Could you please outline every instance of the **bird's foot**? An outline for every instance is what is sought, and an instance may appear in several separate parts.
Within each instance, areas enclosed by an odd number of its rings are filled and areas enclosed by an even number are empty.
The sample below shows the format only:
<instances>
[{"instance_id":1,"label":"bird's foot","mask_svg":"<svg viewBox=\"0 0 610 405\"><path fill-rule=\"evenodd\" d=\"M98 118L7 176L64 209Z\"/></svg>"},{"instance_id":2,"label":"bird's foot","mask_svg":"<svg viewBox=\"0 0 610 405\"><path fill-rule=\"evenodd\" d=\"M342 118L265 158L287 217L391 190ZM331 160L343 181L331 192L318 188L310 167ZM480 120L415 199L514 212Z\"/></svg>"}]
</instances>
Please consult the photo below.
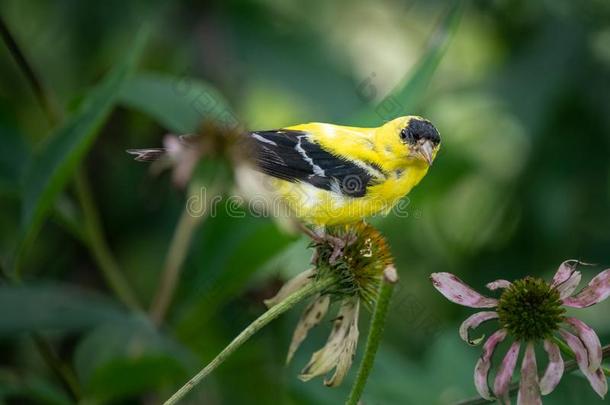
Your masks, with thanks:
<instances>
[{"instance_id":1,"label":"bird's foot","mask_svg":"<svg viewBox=\"0 0 610 405\"><path fill-rule=\"evenodd\" d=\"M318 247L315 249L311 259L311 264L315 264L319 261L320 254L319 250L321 245L328 245L333 249L328 261L330 265L334 265L343 255L343 251L345 247L351 244L355 241L356 236L347 234L344 238L329 234L321 229L313 230L304 225L299 223L298 226Z\"/></svg>"},{"instance_id":2,"label":"bird's foot","mask_svg":"<svg viewBox=\"0 0 610 405\"><path fill-rule=\"evenodd\" d=\"M325 233L317 236L317 234L312 238L314 242L318 245L315 250L312 259L312 264L315 264L318 260L320 256L319 251L321 245L326 245L330 247L332 251L328 259L328 264L332 265L336 264L338 260L342 258L344 253L344 248L348 246L354 242L354 237L347 236L344 238Z\"/></svg>"},{"instance_id":3,"label":"bird's foot","mask_svg":"<svg viewBox=\"0 0 610 405\"><path fill-rule=\"evenodd\" d=\"M329 265L333 265L341 258L343 254L343 250L347 244L347 241L341 238L327 234L323 236L325 242L330 245L333 249L332 253L329 258Z\"/></svg>"}]
</instances>

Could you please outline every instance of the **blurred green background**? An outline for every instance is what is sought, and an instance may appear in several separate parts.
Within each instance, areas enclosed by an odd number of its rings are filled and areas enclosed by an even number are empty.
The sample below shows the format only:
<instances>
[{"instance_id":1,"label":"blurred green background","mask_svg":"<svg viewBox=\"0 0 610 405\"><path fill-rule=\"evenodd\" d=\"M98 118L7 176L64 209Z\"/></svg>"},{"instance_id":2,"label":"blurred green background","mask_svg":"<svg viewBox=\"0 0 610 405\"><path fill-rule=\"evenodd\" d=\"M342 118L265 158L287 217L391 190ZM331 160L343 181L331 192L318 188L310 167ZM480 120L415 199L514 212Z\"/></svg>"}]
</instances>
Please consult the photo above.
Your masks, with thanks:
<instances>
[{"instance_id":1,"label":"blurred green background","mask_svg":"<svg viewBox=\"0 0 610 405\"><path fill-rule=\"evenodd\" d=\"M161 146L163 134L192 132L204 118L260 130L311 121L376 126L395 115L420 114L436 123L444 145L431 171L406 201L408 215L378 218L373 221L389 239L402 281L391 306L385 337L363 399L364 404L447 404L475 394L471 373L481 349L466 346L456 334L460 322L473 311L450 304L432 288L427 276L434 271L450 271L477 288L496 278L512 279L528 274L549 278L563 259L575 258L605 266L610 265L610 3L606 1L471 1L456 9L454 3L437 1L307 1L283 0L154 2L112 0L103 2L2 0L0 13L50 96L46 114L4 43L0 48L0 256L3 275L0 286L0 402L17 404L128 403L156 404L165 399L265 309L261 301L273 295L285 280L307 268L310 255L305 240L283 232L272 219L256 217L242 208L238 217L223 210L199 223L183 217L188 192L173 185L169 173L152 176L148 166L134 162L125 148ZM356 367L341 387L328 390L319 379L304 384L295 377L312 352L324 344L331 323L315 330L287 368L283 361L299 312L298 308L279 319L253 338L188 398L187 404L338 404L346 398ZM164 320L157 326L146 313L158 291L168 250L180 218L192 237L175 294ZM576 372L567 376L545 404L603 403ZM578 313L599 332L602 343L610 342L609 301ZM227 165L203 163L197 171L197 185L217 182ZM362 315L359 360L370 314ZM584 269L585 281L605 267ZM222 191L232 193L232 180L225 176Z\"/></svg>"}]
</instances>

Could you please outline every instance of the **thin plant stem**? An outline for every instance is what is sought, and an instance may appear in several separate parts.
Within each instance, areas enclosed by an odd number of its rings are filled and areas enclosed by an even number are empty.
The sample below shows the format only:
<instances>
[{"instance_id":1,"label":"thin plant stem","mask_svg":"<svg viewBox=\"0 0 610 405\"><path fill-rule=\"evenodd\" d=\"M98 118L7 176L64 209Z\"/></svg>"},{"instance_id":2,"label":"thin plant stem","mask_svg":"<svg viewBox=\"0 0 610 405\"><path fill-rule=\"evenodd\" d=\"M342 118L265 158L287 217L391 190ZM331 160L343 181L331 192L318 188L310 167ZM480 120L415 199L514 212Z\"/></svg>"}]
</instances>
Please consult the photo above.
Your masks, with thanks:
<instances>
[{"instance_id":1,"label":"thin plant stem","mask_svg":"<svg viewBox=\"0 0 610 405\"><path fill-rule=\"evenodd\" d=\"M282 301L270 308L248 326L232 341L206 366L168 399L163 405L172 405L177 403L207 376L219 366L232 354L252 336L273 320L303 300L313 295L326 289L337 281L332 277L328 277L310 283L287 297Z\"/></svg>"},{"instance_id":2,"label":"thin plant stem","mask_svg":"<svg viewBox=\"0 0 610 405\"><path fill-rule=\"evenodd\" d=\"M85 231L87 236L87 244L108 285L122 302L131 309L138 310L141 308L139 303L129 284L120 269L106 242L96 206L95 205L87 178L82 168L77 173L75 177L75 186L76 190L83 214Z\"/></svg>"},{"instance_id":3,"label":"thin plant stem","mask_svg":"<svg viewBox=\"0 0 610 405\"><path fill-rule=\"evenodd\" d=\"M76 173L75 184L77 194L81 204L88 238L87 245L91 251L107 282L124 304L133 309L141 308L127 283L106 243L99 218L99 214L90 190L89 182L82 168ZM54 98L49 90L44 87L41 80L21 49L8 27L0 15L0 34L15 61L27 80L52 127L61 120L61 113L54 107L56 103L51 102Z\"/></svg>"},{"instance_id":4,"label":"thin plant stem","mask_svg":"<svg viewBox=\"0 0 610 405\"><path fill-rule=\"evenodd\" d=\"M37 334L32 334L36 347L46 363L47 363L59 378L64 387L71 397L77 402L81 399L81 389L77 377L72 368L61 360L55 352L49 342L43 337Z\"/></svg>"},{"instance_id":5,"label":"thin plant stem","mask_svg":"<svg viewBox=\"0 0 610 405\"><path fill-rule=\"evenodd\" d=\"M379 290L374 310L368 335L364 354L353 386L345 405L357 405L364 390L365 386L374 364L375 357L381 341L391 298L397 279L395 267L389 267L384 273L384 278Z\"/></svg>"},{"instance_id":6,"label":"thin plant stem","mask_svg":"<svg viewBox=\"0 0 610 405\"><path fill-rule=\"evenodd\" d=\"M32 89L35 97L46 115L51 125L57 124L61 118L61 114L52 101L53 97L49 91L45 89L32 66L21 49L1 15L0 16L0 36L8 48L10 53ZM35 345L43 360L62 383L69 394L75 401L79 401L81 394L81 390L79 382L74 371L69 364L64 362L55 352L51 344L42 336L38 334L32 334ZM6 276L8 282L18 283L18 278Z\"/></svg>"},{"instance_id":7,"label":"thin plant stem","mask_svg":"<svg viewBox=\"0 0 610 405\"><path fill-rule=\"evenodd\" d=\"M574 358L575 358L574 354L570 347L562 340L555 336L553 338L554 343L558 346L560 350L564 355L568 356L573 359Z\"/></svg>"},{"instance_id":8,"label":"thin plant stem","mask_svg":"<svg viewBox=\"0 0 610 405\"><path fill-rule=\"evenodd\" d=\"M56 124L60 119L60 114L54 103L50 94L44 87L25 55L21 49L1 15L0 16L0 34L10 53L27 80L34 93L36 99L52 124Z\"/></svg>"},{"instance_id":9,"label":"thin plant stem","mask_svg":"<svg viewBox=\"0 0 610 405\"><path fill-rule=\"evenodd\" d=\"M474 398L466 399L456 403L455 405L478 405L494 403L494 400L490 401L485 399L481 397L472 397ZM578 363L574 360L570 360L565 362L564 367L564 373L572 372L578 369ZM511 384L509 390L509 395L514 395L519 389L519 382L514 382L516 383ZM605 359L610 357L610 345L607 345L602 348L602 357Z\"/></svg>"},{"instance_id":10,"label":"thin plant stem","mask_svg":"<svg viewBox=\"0 0 610 405\"><path fill-rule=\"evenodd\" d=\"M180 271L189 249L192 237L196 229L202 222L207 213L200 216L193 216L186 207L185 207L178 222L172 238L165 262L163 271L157 292L150 309L150 316L155 324L160 325L163 321L170 305L177 285L178 278Z\"/></svg>"}]
</instances>

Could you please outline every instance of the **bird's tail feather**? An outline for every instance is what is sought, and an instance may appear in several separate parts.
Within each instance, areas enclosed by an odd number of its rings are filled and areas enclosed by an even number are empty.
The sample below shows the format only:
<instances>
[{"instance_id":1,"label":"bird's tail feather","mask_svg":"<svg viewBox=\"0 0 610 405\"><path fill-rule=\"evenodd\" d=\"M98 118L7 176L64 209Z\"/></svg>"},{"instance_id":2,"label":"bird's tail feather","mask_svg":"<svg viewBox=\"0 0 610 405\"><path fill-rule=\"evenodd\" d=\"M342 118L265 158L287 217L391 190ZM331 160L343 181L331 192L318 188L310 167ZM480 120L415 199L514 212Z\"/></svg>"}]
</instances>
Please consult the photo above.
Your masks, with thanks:
<instances>
[{"instance_id":1,"label":"bird's tail feather","mask_svg":"<svg viewBox=\"0 0 610 405\"><path fill-rule=\"evenodd\" d=\"M167 154L167 148L148 148L146 149L129 149L125 151L129 154L135 155L135 160L142 162L150 162L159 160Z\"/></svg>"},{"instance_id":2,"label":"bird's tail feather","mask_svg":"<svg viewBox=\"0 0 610 405\"><path fill-rule=\"evenodd\" d=\"M135 155L135 160L142 162L151 162L159 160L165 157L169 151L167 147L169 147L173 150L180 146L183 147L197 147L200 137L196 134L186 134L178 136L171 134L167 134L165 138L166 139L164 143L167 148L156 148L134 149L125 150L128 154Z\"/></svg>"}]
</instances>

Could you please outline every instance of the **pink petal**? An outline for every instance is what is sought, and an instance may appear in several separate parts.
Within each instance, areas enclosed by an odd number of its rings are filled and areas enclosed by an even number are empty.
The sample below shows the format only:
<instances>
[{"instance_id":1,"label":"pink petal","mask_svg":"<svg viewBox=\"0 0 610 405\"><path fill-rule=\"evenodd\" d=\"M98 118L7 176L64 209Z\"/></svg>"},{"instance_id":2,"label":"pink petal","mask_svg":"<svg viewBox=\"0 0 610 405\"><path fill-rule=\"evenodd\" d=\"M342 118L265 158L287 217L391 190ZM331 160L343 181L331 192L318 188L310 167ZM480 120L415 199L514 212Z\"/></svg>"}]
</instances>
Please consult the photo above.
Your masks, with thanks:
<instances>
[{"instance_id":1,"label":"pink petal","mask_svg":"<svg viewBox=\"0 0 610 405\"><path fill-rule=\"evenodd\" d=\"M549 362L542 378L540 381L540 390L542 395L547 395L553 391L561 379L564 371L564 363L558 346L550 340L544 340L544 346L549 358Z\"/></svg>"},{"instance_id":2,"label":"pink petal","mask_svg":"<svg viewBox=\"0 0 610 405\"><path fill-rule=\"evenodd\" d=\"M485 297L474 290L457 277L450 273L443 272L441 273L433 273L430 277L435 288L448 299L453 302L461 305L476 308L489 308L497 306L497 300L492 298Z\"/></svg>"},{"instance_id":3,"label":"pink petal","mask_svg":"<svg viewBox=\"0 0 610 405\"><path fill-rule=\"evenodd\" d=\"M563 303L567 306L578 308L584 308L595 304L604 300L610 296L610 269L606 269L591 280L591 282L579 293L575 296L566 298Z\"/></svg>"},{"instance_id":4,"label":"pink petal","mask_svg":"<svg viewBox=\"0 0 610 405\"><path fill-rule=\"evenodd\" d=\"M603 399L604 399L608 391L608 382L605 374L601 368L594 371L589 375L587 377L591 385L598 395Z\"/></svg>"},{"instance_id":5,"label":"pink petal","mask_svg":"<svg viewBox=\"0 0 610 405\"><path fill-rule=\"evenodd\" d=\"M492 399L487 380L488 375L491 364L491 358L497 345L504 340L507 334L506 330L500 329L490 336L483 346L481 357L480 357L475 366L474 379L475 386L480 396L488 400Z\"/></svg>"},{"instance_id":6,"label":"pink petal","mask_svg":"<svg viewBox=\"0 0 610 405\"><path fill-rule=\"evenodd\" d=\"M588 353L588 364L591 371L598 369L601 365L602 357L602 350L600 341L594 330L583 322L576 318L568 317L564 321L573 327Z\"/></svg>"},{"instance_id":7,"label":"pink petal","mask_svg":"<svg viewBox=\"0 0 610 405\"><path fill-rule=\"evenodd\" d=\"M484 322L489 320L498 318L498 314L494 311L485 311L476 313L471 316L464 321L460 326L459 331L460 337L470 345L477 345L484 339L485 335L483 335L479 338L475 339L470 339L469 334L469 330L477 328L480 324Z\"/></svg>"},{"instance_id":8,"label":"pink petal","mask_svg":"<svg viewBox=\"0 0 610 405\"><path fill-rule=\"evenodd\" d=\"M508 397L508 390L519 354L520 345L520 341L514 341L505 356L497 372L494 383L494 393L500 402L510 403L510 399Z\"/></svg>"},{"instance_id":9,"label":"pink petal","mask_svg":"<svg viewBox=\"0 0 610 405\"><path fill-rule=\"evenodd\" d=\"M521 368L521 377L519 390L518 394L517 405L535 405L542 404L540 393L537 371L537 365L534 350L533 343L529 342L527 345Z\"/></svg>"},{"instance_id":10,"label":"pink petal","mask_svg":"<svg viewBox=\"0 0 610 405\"><path fill-rule=\"evenodd\" d=\"M602 370L598 368L598 369L592 372L589 368L589 363L587 351L579 338L572 334L564 330L560 330L559 332L574 353L577 362L581 371L585 376L596 393L603 399L608 389L607 381Z\"/></svg>"},{"instance_id":11,"label":"pink petal","mask_svg":"<svg viewBox=\"0 0 610 405\"><path fill-rule=\"evenodd\" d=\"M563 283L557 286L556 288L560 295L560 299L563 300L571 295L578 286L581 280L581 271L574 271L570 277Z\"/></svg>"},{"instance_id":12,"label":"pink petal","mask_svg":"<svg viewBox=\"0 0 610 405\"><path fill-rule=\"evenodd\" d=\"M499 289L504 289L508 288L513 284L509 281L501 279L493 281L487 284L486 285L487 288L493 291Z\"/></svg>"},{"instance_id":13,"label":"pink petal","mask_svg":"<svg viewBox=\"0 0 610 405\"><path fill-rule=\"evenodd\" d=\"M551 285L553 288L565 282L571 275L575 270L577 266L580 262L578 260L570 259L572 260L567 260L562 263L559 267L553 278Z\"/></svg>"},{"instance_id":14,"label":"pink petal","mask_svg":"<svg viewBox=\"0 0 610 405\"><path fill-rule=\"evenodd\" d=\"M579 338L565 330L560 330L559 332L565 341L574 353L575 358L580 368L588 370L588 354L584 346Z\"/></svg>"}]
</instances>

